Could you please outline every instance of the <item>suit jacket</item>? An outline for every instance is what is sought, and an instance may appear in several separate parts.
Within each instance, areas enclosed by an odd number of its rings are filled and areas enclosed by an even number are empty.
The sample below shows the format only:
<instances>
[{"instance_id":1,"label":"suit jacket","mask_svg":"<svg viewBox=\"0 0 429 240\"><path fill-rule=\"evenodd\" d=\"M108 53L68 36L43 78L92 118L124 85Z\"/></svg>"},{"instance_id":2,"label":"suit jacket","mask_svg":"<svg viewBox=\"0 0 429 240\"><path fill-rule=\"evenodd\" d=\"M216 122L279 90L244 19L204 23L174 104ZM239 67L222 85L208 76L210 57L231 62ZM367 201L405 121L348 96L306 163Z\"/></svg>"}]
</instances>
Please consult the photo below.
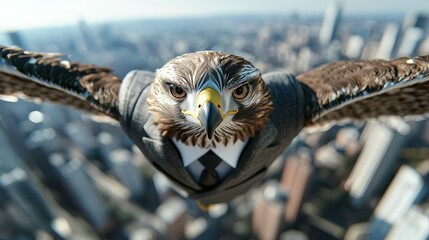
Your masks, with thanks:
<instances>
[{"instance_id":1,"label":"suit jacket","mask_svg":"<svg viewBox=\"0 0 429 240\"><path fill-rule=\"evenodd\" d=\"M206 204L210 204L228 201L237 196L246 192L253 186L262 180L270 165L290 143L303 127L304 115L304 91L293 75L283 72L271 73L262 76L269 87L273 101L274 109L262 130L249 140L241 154L236 169L227 176L223 181L213 188L205 189L194 180L183 165L180 154L171 139L162 137L153 122L153 116L149 113L146 99L149 95L151 84L155 78L154 73L143 71L132 71L125 78L121 86L119 97L119 109L121 126L155 168L162 172L174 183L186 192L189 197L197 199Z\"/></svg>"}]
</instances>

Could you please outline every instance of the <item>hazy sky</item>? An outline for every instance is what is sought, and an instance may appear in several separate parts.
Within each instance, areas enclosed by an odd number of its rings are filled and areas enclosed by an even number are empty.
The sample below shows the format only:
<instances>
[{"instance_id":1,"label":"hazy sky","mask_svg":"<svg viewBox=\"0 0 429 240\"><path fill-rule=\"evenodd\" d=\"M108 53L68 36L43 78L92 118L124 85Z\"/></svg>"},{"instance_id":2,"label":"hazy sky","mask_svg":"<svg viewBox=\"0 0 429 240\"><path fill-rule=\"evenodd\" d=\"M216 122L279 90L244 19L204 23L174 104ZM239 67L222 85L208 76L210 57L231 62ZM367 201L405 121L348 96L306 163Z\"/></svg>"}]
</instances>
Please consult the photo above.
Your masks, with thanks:
<instances>
[{"instance_id":1,"label":"hazy sky","mask_svg":"<svg viewBox=\"0 0 429 240\"><path fill-rule=\"evenodd\" d=\"M90 22L96 22L121 19L190 16L207 16L221 14L271 13L289 13L293 11L297 11L302 14L323 13L325 8L333 0L173 0L59 0L2 0L0 15L0 31L6 30L68 24L76 23L80 19L84 19ZM429 12L429 0L344 0L344 14L367 13L375 14L384 13Z\"/></svg>"}]
</instances>

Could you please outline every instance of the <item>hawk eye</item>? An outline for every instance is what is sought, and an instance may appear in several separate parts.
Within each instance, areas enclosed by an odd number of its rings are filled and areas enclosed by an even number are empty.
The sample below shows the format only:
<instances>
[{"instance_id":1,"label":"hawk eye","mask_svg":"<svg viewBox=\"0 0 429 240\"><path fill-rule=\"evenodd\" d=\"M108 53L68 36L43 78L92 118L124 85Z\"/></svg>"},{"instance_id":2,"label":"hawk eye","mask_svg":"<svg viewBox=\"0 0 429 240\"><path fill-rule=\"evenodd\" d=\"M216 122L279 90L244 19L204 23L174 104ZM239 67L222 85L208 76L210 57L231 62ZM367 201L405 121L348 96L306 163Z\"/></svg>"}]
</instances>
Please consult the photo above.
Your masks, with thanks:
<instances>
[{"instance_id":1,"label":"hawk eye","mask_svg":"<svg viewBox=\"0 0 429 240\"><path fill-rule=\"evenodd\" d=\"M237 99L242 99L246 97L248 95L249 91L249 84L245 83L247 84L244 84L240 86L233 91L233 97Z\"/></svg>"},{"instance_id":2,"label":"hawk eye","mask_svg":"<svg viewBox=\"0 0 429 240\"><path fill-rule=\"evenodd\" d=\"M171 84L170 85L170 92L172 95L174 97L178 99L183 99L186 95L186 91L181 88L175 85Z\"/></svg>"}]
</instances>

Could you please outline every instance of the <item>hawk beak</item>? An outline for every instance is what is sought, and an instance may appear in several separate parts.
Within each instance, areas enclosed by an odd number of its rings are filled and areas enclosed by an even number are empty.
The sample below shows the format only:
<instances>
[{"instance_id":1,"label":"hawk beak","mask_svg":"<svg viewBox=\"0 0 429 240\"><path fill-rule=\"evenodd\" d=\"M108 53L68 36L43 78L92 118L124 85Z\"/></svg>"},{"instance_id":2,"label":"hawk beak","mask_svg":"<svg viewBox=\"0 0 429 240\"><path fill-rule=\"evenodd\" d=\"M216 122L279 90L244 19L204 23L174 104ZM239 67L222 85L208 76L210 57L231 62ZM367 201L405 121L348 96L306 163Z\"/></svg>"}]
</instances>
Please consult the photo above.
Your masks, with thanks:
<instances>
[{"instance_id":1,"label":"hawk beak","mask_svg":"<svg viewBox=\"0 0 429 240\"><path fill-rule=\"evenodd\" d=\"M213 103L209 102L205 104L204 104L200 110L198 116L199 122L203 125L206 130L207 135L209 139L212 139L214 133L216 128L220 125L223 119L222 118L217 108Z\"/></svg>"},{"instance_id":2,"label":"hawk beak","mask_svg":"<svg viewBox=\"0 0 429 240\"><path fill-rule=\"evenodd\" d=\"M197 117L201 124L205 129L209 139L213 139L212 138L217 127L222 123L223 119L221 111L222 111L221 99L220 95L217 91L212 88L207 88L200 92L197 98L198 109L198 113Z\"/></svg>"}]
</instances>

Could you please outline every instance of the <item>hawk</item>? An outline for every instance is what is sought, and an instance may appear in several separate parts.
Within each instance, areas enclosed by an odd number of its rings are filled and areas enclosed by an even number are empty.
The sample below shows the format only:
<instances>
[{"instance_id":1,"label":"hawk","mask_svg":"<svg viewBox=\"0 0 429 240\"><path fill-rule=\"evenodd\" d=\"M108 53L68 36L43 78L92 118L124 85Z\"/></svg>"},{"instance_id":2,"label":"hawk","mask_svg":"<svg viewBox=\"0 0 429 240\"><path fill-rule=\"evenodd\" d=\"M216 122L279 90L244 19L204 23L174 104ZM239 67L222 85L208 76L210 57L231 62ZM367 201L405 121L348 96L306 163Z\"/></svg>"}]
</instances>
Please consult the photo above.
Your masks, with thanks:
<instances>
[{"instance_id":1,"label":"hawk","mask_svg":"<svg viewBox=\"0 0 429 240\"><path fill-rule=\"evenodd\" d=\"M429 112L429 56L409 58L405 57L391 60L343 61L327 64L298 76L285 72L273 72L263 74L248 61L238 56L222 52L206 51L190 53L172 59L154 73L146 71L132 71L122 80L113 74L110 69L64 60L61 55L29 52L16 47L0 46L0 55L20 72L0 70L0 94L21 96L71 106L95 115L107 116L120 123L122 128L139 148L154 167L164 174L189 197L197 200L204 205L225 202L247 191L262 179L273 160L282 153L301 130L312 126L349 119L363 119L391 115L422 115Z\"/></svg>"}]
</instances>

